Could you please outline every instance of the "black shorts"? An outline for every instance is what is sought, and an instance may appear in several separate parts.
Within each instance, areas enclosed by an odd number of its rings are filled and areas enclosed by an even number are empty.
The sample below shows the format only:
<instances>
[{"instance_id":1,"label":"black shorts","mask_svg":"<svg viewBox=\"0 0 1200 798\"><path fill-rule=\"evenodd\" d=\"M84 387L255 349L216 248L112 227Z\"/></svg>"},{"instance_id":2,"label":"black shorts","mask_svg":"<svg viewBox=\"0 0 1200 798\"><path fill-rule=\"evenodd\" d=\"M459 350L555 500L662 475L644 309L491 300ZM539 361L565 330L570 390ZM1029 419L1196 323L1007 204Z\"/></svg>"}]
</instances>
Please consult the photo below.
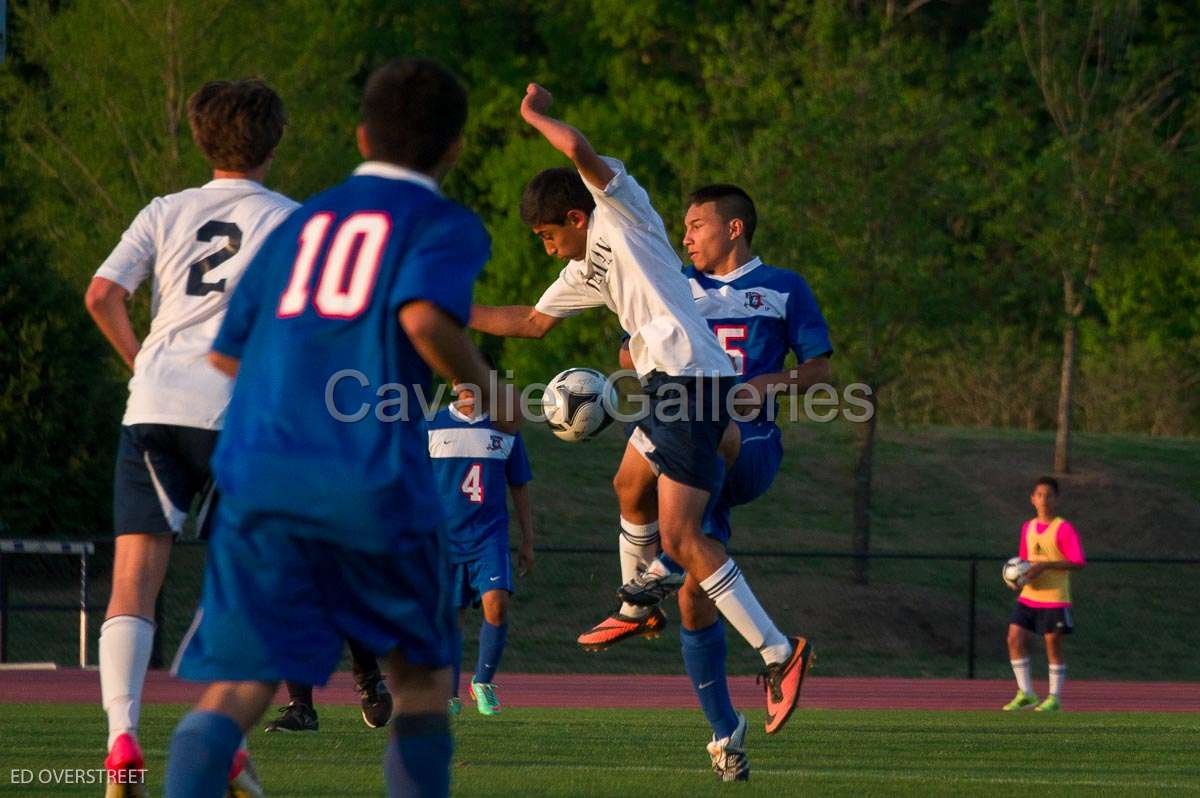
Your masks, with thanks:
<instances>
[{"instance_id":1,"label":"black shorts","mask_svg":"<svg viewBox=\"0 0 1200 798\"><path fill-rule=\"evenodd\" d=\"M196 523L202 537L206 537L215 499L209 463L218 437L218 431L182 426L155 424L136 424L121 427L114 481L114 532L116 536L133 533L174 534L181 532L194 500L202 497Z\"/></svg>"},{"instance_id":2,"label":"black shorts","mask_svg":"<svg viewBox=\"0 0 1200 798\"><path fill-rule=\"evenodd\" d=\"M678 482L712 493L719 491L724 477L724 466L718 451L722 436L731 419L726 398L738 381L732 377L678 377L652 372L645 381L645 392L648 398L646 415L638 420L630 441L660 473Z\"/></svg>"},{"instance_id":3,"label":"black shorts","mask_svg":"<svg viewBox=\"0 0 1200 798\"><path fill-rule=\"evenodd\" d=\"M1069 635L1073 629L1072 617L1069 607L1056 607L1044 608L1032 607L1018 602L1010 618L1010 623L1021 627L1033 633L1042 635L1056 632Z\"/></svg>"}]
</instances>

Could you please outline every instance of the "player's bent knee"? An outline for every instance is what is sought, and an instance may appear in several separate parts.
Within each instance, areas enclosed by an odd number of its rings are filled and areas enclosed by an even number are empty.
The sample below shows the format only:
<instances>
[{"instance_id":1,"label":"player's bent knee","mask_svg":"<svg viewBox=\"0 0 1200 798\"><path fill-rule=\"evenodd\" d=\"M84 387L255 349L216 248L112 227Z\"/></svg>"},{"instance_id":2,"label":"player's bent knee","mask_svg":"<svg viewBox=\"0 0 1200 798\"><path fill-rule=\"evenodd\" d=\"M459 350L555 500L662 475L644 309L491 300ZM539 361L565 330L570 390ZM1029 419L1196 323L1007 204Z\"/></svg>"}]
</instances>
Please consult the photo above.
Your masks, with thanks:
<instances>
[{"instance_id":1,"label":"player's bent knee","mask_svg":"<svg viewBox=\"0 0 1200 798\"><path fill-rule=\"evenodd\" d=\"M493 590L485 593L482 598L482 608L485 619L492 625L502 625L506 620L509 602L509 594L507 590Z\"/></svg>"}]
</instances>

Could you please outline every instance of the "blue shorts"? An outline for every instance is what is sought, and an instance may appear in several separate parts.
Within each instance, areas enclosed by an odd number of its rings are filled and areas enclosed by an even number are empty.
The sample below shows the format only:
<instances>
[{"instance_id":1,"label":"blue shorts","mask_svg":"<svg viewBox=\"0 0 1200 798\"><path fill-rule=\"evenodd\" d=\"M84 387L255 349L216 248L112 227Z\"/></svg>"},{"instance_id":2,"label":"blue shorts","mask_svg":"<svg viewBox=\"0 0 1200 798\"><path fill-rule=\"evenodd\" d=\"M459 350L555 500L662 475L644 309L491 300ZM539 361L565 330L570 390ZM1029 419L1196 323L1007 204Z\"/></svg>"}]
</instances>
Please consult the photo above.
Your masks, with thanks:
<instances>
[{"instance_id":1,"label":"blue shorts","mask_svg":"<svg viewBox=\"0 0 1200 798\"><path fill-rule=\"evenodd\" d=\"M490 537L485 547L477 558L451 564L451 589L455 607L461 609L469 606L478 608L481 604L483 594L491 590L502 589L514 593L511 564L507 535L494 534Z\"/></svg>"},{"instance_id":2,"label":"blue shorts","mask_svg":"<svg viewBox=\"0 0 1200 798\"><path fill-rule=\"evenodd\" d=\"M114 478L113 507L115 536L133 533L154 534L177 534L181 532L194 500L199 495L201 500L197 524L201 537L207 537L215 496L209 465L219 432L215 430L164 424L135 424L121 427Z\"/></svg>"},{"instance_id":3,"label":"blue shorts","mask_svg":"<svg viewBox=\"0 0 1200 798\"><path fill-rule=\"evenodd\" d=\"M646 458L658 473L688 486L714 493L720 489L724 470L718 450L725 428L731 420L725 398L738 381L732 377L679 377L653 372L644 381L648 413L636 422L630 441Z\"/></svg>"},{"instance_id":4,"label":"blue shorts","mask_svg":"<svg viewBox=\"0 0 1200 798\"><path fill-rule=\"evenodd\" d=\"M704 533L723 544L727 544L731 536L731 511L733 507L750 503L767 492L780 468L783 452L780 428L773 423L760 423L734 421L738 425L742 436L739 454L733 465L727 471L720 492L711 499L704 520Z\"/></svg>"},{"instance_id":5,"label":"blue shorts","mask_svg":"<svg viewBox=\"0 0 1200 798\"><path fill-rule=\"evenodd\" d=\"M453 662L456 620L452 604L444 536L438 532L405 541L388 553L367 552L317 539L290 535L288 520L258 516L240 517L222 505L209 544L203 593L195 620L183 642L174 669L178 676L195 681L291 681L308 685L324 685L339 663L345 638L353 638L380 657L396 649L411 663L440 669Z\"/></svg>"}]
</instances>

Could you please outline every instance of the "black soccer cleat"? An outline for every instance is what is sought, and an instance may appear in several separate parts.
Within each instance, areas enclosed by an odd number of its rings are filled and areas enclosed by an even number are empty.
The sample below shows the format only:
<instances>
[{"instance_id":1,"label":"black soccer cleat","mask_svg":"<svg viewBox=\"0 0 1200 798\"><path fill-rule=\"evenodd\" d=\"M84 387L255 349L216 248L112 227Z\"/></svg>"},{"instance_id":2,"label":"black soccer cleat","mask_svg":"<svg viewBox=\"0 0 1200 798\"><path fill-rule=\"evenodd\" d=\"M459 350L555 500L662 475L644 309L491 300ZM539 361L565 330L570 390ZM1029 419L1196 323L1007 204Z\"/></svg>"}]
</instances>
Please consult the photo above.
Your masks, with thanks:
<instances>
[{"instance_id":1,"label":"black soccer cleat","mask_svg":"<svg viewBox=\"0 0 1200 798\"><path fill-rule=\"evenodd\" d=\"M669 573L661 577L644 570L639 572L632 578L618 589L618 596L622 601L635 606L655 606L668 597L682 586L684 582L684 574Z\"/></svg>"},{"instance_id":2,"label":"black soccer cleat","mask_svg":"<svg viewBox=\"0 0 1200 798\"><path fill-rule=\"evenodd\" d=\"M361 697L362 716L365 724L370 728L379 728L387 725L391 718L393 707L392 698L380 671L376 671L355 686Z\"/></svg>"},{"instance_id":3,"label":"black soccer cleat","mask_svg":"<svg viewBox=\"0 0 1200 798\"><path fill-rule=\"evenodd\" d=\"M312 706L292 700L287 706L279 708L280 717L263 728L265 732L316 732L319 728L318 715Z\"/></svg>"}]
</instances>

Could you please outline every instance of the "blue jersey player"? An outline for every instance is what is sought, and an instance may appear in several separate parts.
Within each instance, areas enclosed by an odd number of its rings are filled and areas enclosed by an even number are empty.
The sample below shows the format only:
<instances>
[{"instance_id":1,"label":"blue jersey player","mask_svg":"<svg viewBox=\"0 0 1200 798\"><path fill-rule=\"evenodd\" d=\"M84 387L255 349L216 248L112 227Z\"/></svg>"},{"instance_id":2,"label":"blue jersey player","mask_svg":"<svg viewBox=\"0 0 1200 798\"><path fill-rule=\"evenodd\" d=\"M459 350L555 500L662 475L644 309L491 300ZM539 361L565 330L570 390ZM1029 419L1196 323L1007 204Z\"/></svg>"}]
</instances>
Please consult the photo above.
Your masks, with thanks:
<instances>
[{"instance_id":1,"label":"blue jersey player","mask_svg":"<svg viewBox=\"0 0 1200 798\"><path fill-rule=\"evenodd\" d=\"M743 381L753 385L762 398L794 384L800 390L829 379L829 356L832 352L827 325L805 280L796 272L767 265L752 255L751 242L758 221L753 201L745 191L733 185L717 184L699 188L689 197L683 244L693 264L686 269L694 300ZM710 747L715 771L733 779L744 765L743 735L737 735L738 717L723 686L724 672L715 668L725 657L724 629L715 610L701 591L680 596L684 661L715 733ZM779 426L774 421L774 399L767 398L762 407L742 407L741 415L754 417L735 420L727 429L720 448L728 466L721 489L712 498L705 514L704 532L726 546L731 535L731 508L753 501L769 489L780 466L783 453ZM616 617L642 617L683 582L682 570L664 554L654 558L656 545L647 545L624 531L619 541L623 576L627 580L618 593L624 601ZM657 509L652 503L646 506L622 505L622 530L657 522ZM604 648L631 635L614 636L612 617L580 636L579 642L586 647L593 637L604 637ZM786 371L784 365L789 351L795 355L798 367ZM622 350L623 365L630 366L627 353Z\"/></svg>"},{"instance_id":2,"label":"blue jersey player","mask_svg":"<svg viewBox=\"0 0 1200 798\"><path fill-rule=\"evenodd\" d=\"M470 693L482 715L495 715L501 711L494 680L506 643L509 596L514 592L509 550L509 520L505 489L511 494L521 533L519 568L524 575L533 565L533 525L527 486L532 474L522 437L496 427L485 413L477 412L473 392L461 389L458 401L438 413L428 427L428 449L444 511L451 566L451 590L462 621L467 606L482 607L483 618L478 635L479 648L476 670L470 681ZM460 657L456 659L450 713L457 716L461 709L458 691Z\"/></svg>"},{"instance_id":3,"label":"blue jersey player","mask_svg":"<svg viewBox=\"0 0 1200 798\"><path fill-rule=\"evenodd\" d=\"M372 73L365 88L357 143L366 160L348 180L311 198L276 229L248 268L216 340L209 360L238 379L212 467L223 498L213 530L200 610L180 652L177 671L184 678L213 683L175 730L168 755L167 797L220 796L237 742L262 714L281 680L323 685L340 660L343 639L349 636L389 660L398 706L384 763L390 795L447 795L452 746L446 709L455 640L446 548L419 402L434 372L479 387L489 402L487 367L465 333L475 277L489 255L489 238L477 215L440 195L437 183L460 155L467 95L455 76L431 61L395 59ZM507 393L496 416L511 418Z\"/></svg>"}]
</instances>

